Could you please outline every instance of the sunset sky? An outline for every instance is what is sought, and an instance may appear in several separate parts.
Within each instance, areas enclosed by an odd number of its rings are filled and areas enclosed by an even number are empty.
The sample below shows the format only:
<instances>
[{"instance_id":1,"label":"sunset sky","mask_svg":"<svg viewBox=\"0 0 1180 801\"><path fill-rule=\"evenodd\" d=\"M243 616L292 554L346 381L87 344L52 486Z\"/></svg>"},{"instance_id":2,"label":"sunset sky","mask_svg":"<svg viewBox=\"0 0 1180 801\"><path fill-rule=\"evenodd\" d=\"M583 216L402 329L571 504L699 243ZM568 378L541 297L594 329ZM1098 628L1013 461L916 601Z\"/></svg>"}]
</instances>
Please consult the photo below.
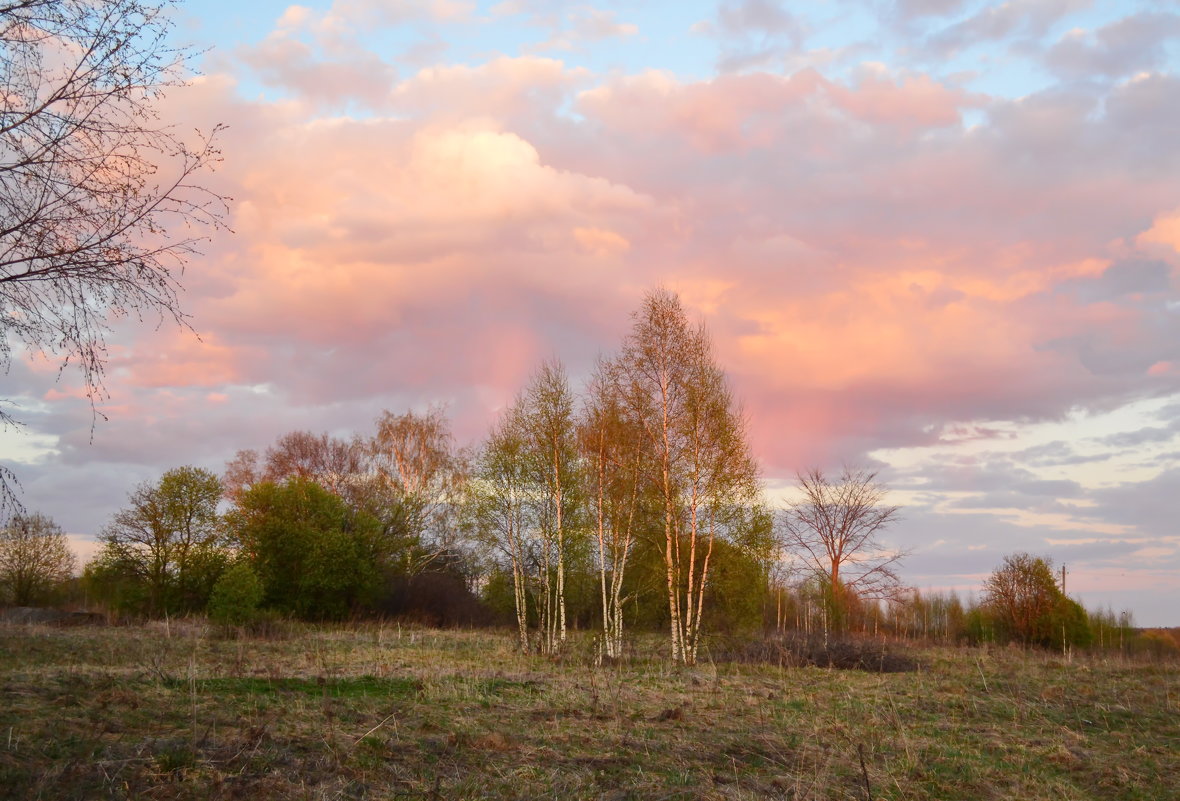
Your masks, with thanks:
<instances>
[{"instance_id":1,"label":"sunset sky","mask_svg":"<svg viewBox=\"0 0 1180 801\"><path fill-rule=\"evenodd\" d=\"M1089 606L1132 610L1138 625L1180 624L1180 1L1012 0L1003 4L938 0L567 3L550 0L346 0L298 5L260 0L190 0L176 14L176 41L200 49L200 76L168 96L161 114L189 130L224 123L223 162L209 184L233 199L229 232L217 235L185 272L183 304L199 337L171 325L120 323L111 341L105 416L95 427L77 375L49 361L14 362L2 389L28 428L0 434L0 453L22 481L25 506L50 514L81 542L94 537L136 484L184 463L220 470L239 448L263 448L291 429L367 434L379 413L447 404L460 444L475 444L542 359L559 356L579 385L597 356L616 350L645 291L664 285L712 332L718 358L744 405L770 497L780 499L798 469L846 463L875 465L905 514L888 539L912 551L902 575L918 588L974 590L1005 554L1025 550L1069 566L1069 591Z\"/></svg>"}]
</instances>

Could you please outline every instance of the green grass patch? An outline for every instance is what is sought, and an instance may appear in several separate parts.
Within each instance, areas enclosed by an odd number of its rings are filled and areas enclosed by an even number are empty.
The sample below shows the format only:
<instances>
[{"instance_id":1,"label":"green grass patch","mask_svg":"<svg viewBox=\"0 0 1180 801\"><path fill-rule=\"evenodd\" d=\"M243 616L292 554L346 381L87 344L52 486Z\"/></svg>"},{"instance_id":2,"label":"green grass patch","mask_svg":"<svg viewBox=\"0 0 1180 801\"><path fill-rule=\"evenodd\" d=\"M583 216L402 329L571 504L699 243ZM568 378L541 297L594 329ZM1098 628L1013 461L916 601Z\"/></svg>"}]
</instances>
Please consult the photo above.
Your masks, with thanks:
<instances>
[{"instance_id":1,"label":"green grass patch","mask_svg":"<svg viewBox=\"0 0 1180 801\"><path fill-rule=\"evenodd\" d=\"M163 684L172 689L203 694L279 696L284 695L299 695L312 697L389 699L413 697L421 691L421 682L411 678L380 678L366 675L352 678L280 678L234 677L201 678L190 681L176 678L168 678Z\"/></svg>"}]
</instances>

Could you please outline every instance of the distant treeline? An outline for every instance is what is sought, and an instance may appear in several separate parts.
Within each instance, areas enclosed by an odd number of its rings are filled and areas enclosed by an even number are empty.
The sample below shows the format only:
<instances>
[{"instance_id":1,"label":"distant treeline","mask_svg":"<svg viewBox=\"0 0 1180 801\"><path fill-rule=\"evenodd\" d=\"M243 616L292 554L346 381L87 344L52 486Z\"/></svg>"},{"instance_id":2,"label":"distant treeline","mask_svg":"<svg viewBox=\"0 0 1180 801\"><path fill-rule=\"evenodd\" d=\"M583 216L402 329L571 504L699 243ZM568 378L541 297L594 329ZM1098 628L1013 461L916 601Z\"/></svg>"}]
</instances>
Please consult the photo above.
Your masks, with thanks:
<instances>
[{"instance_id":1,"label":"distant treeline","mask_svg":"<svg viewBox=\"0 0 1180 801\"><path fill-rule=\"evenodd\" d=\"M1061 592L1049 561L1025 554L1009 555L983 585L979 601L965 605L954 595L922 595L905 587L896 569L905 555L879 538L899 517L873 472L850 467L833 477L816 468L800 474L796 501L777 511L763 500L741 413L702 326L690 324L676 296L662 290L649 293L617 355L602 359L581 393L573 393L560 362L543 363L476 449L458 449L443 410L381 414L371 434L342 438L307 432L289 432L264 451L240 451L221 474L180 466L135 489L100 534L101 550L78 577L61 529L44 514L16 515L0 529L0 600L17 606L66 601L133 619L202 614L225 626L251 626L282 618L321 621L383 616L411 619L432 625L510 625L523 650L559 653L571 629L598 631L604 657L621 656L625 630L666 630L673 661L695 662L703 633L801 632L826 637L854 634L971 644L1017 642L1030 647L1176 651L1169 632L1136 633L1128 615L1084 608Z\"/></svg>"},{"instance_id":2,"label":"distant treeline","mask_svg":"<svg viewBox=\"0 0 1180 801\"><path fill-rule=\"evenodd\" d=\"M958 593L909 591L888 603L851 599L843 610L833 610L825 593L813 584L772 587L764 619L766 632L820 634L833 627L832 616L843 617L833 624L836 630L857 635L945 645L1019 644L1058 650L1096 650L1157 656L1180 656L1180 628L1138 628L1129 612L1116 612L1109 608L1088 610L1062 594L1065 603L1032 618L1032 628L1026 633L985 588L979 597L964 602Z\"/></svg>"},{"instance_id":3,"label":"distant treeline","mask_svg":"<svg viewBox=\"0 0 1180 801\"><path fill-rule=\"evenodd\" d=\"M244 626L265 625L288 618L316 621L365 618L397 618L432 626L516 626L512 578L494 558L482 562L470 547L427 554L401 535L399 547L382 552L379 544L397 542L399 538L364 520L318 483L302 478L258 482L223 515L215 512L222 482L208 471L181 468L133 494L135 514L168 508L184 510L194 536L187 542L174 535L133 543L128 538L126 509L106 532L103 549L78 577L66 569L29 583L30 571L14 575L11 543L16 526L41 539L37 550L71 564L68 550L45 546L56 542L64 547L64 535L46 516L16 517L5 530L0 553L0 602L17 606L50 605L103 610L114 619L132 620L206 614L219 623ZM711 633L767 636L801 634L815 637L864 636L949 645L1020 644L1060 650L1087 649L1160 657L1180 656L1180 629L1139 629L1129 613L1105 609L1085 610L1056 587L1048 561L1020 555L1008 558L976 598L964 602L958 594L905 591L887 601L864 599L846 591L836 596L816 578L793 581L774 577L774 566L759 562L740 549L726 545L715 552L716 565L708 595L706 630ZM625 593L624 617L628 630L657 631L668 626L659 578L662 561L651 547L639 547ZM602 629L600 580L592 554L580 550L567 566L568 625L574 630ZM1015 567L1031 569L1050 601L1026 629L1000 605L994 577ZM163 501L157 494L162 486L186 495L203 486L211 514L203 519L190 505ZM530 631L539 624L539 598L531 589L525 597ZM132 530L150 532L151 523Z\"/></svg>"},{"instance_id":4,"label":"distant treeline","mask_svg":"<svg viewBox=\"0 0 1180 801\"><path fill-rule=\"evenodd\" d=\"M42 514L15 518L4 530L0 556L0 602L16 605L54 605L102 609L117 620L205 614L223 624L249 626L290 618L316 621L380 617L405 619L431 626L513 626L517 623L512 576L504 563L456 530L452 548L429 552L404 528L405 511L387 512L384 524L309 478L262 479L228 492L218 476L192 467L168 471L158 483L138 488L104 533L103 548L78 576L71 576L72 560L60 529ZM802 634L816 637L863 636L957 645L1017 643L1054 649L1092 649L1158 656L1180 656L1180 630L1136 629L1129 613L1085 609L1059 591L1049 562L1024 555L1009 556L985 584L978 599L965 602L956 594L905 590L888 600L866 599L846 590L834 594L823 580L813 576L795 580L782 576L774 559L758 560L751 551L725 542L715 547L713 577L706 593L706 632L752 636ZM660 572L663 564L652 537L639 536L622 596L624 623L630 630L662 631L668 624ZM566 566L567 623L571 629L602 630L601 576L591 547L572 548ZM24 556L39 554L38 570L57 558L60 568L31 581L36 570L15 571L16 543L24 541ZM526 586L525 607L530 632L540 626L540 585ZM306 435L290 435L269 451L263 465L277 464L279 454L310 442ZM1025 594L1006 606L1002 591L1015 585ZM218 512L219 500L226 494L234 500L226 511Z\"/></svg>"}]
</instances>

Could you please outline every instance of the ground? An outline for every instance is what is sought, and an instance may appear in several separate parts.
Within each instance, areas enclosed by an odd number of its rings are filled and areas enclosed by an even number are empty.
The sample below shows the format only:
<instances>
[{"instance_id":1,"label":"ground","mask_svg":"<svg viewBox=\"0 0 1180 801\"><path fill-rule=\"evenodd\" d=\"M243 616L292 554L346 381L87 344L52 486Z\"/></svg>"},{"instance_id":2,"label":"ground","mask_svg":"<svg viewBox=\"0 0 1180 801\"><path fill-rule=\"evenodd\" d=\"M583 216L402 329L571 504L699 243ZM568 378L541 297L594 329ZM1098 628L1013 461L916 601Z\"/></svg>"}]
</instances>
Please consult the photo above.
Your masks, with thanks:
<instances>
[{"instance_id":1,"label":"ground","mask_svg":"<svg viewBox=\"0 0 1180 801\"><path fill-rule=\"evenodd\" d=\"M563 661L516 654L509 633L407 629L392 625L290 627L276 637L231 639L197 623L174 623L137 627L57 629L34 625L0 625L0 788L4 797L58 799L475 799L540 798L675 799L1178 799L1180 791L1180 665L1127 661L1117 656L1053 655L1006 649L929 649L916 652L917 670L895 673L709 662L693 668L674 667L662 657L659 637L640 637L625 663L595 666L591 637L580 635Z\"/></svg>"}]
</instances>

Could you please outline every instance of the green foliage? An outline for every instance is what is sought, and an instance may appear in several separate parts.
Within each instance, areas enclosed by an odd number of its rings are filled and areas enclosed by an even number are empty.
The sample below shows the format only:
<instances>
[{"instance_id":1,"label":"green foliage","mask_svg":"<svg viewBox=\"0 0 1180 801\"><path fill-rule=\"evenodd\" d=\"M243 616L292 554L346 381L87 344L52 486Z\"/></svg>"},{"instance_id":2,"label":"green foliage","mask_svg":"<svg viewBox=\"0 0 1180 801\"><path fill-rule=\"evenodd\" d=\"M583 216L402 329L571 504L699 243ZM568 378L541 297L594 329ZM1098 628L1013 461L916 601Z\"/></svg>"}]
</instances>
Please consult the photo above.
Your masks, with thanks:
<instances>
[{"instance_id":1,"label":"green foliage","mask_svg":"<svg viewBox=\"0 0 1180 801\"><path fill-rule=\"evenodd\" d=\"M1049 635L1048 641L1041 643L1059 650L1068 647L1090 647L1093 639L1087 613L1078 602L1059 593L1055 603L1045 622Z\"/></svg>"},{"instance_id":2,"label":"green foliage","mask_svg":"<svg viewBox=\"0 0 1180 801\"><path fill-rule=\"evenodd\" d=\"M221 494L220 479L208 470L191 467L180 467L166 472L156 484L143 483L130 494L128 506L117 513L102 533L103 548L99 556L100 564L88 572L88 582L98 597L108 599L119 611L154 616L201 611L205 608L212 588L226 563L226 555L221 543L221 521L217 509Z\"/></svg>"},{"instance_id":3,"label":"green foliage","mask_svg":"<svg viewBox=\"0 0 1180 801\"><path fill-rule=\"evenodd\" d=\"M484 583L481 595L481 599L490 611L495 623L506 626L514 623L516 614L515 605L516 604L513 585L513 576L509 570L494 566L489 573Z\"/></svg>"},{"instance_id":4,"label":"green foliage","mask_svg":"<svg viewBox=\"0 0 1180 801\"><path fill-rule=\"evenodd\" d=\"M345 501L312 481L295 478L282 483L260 482L242 494L227 519L227 529L263 582L265 605L280 612L305 619L338 619L373 602L380 580L376 557L380 525L371 515L351 509Z\"/></svg>"},{"instance_id":5,"label":"green foliage","mask_svg":"<svg viewBox=\"0 0 1180 801\"><path fill-rule=\"evenodd\" d=\"M174 551L175 573L168 600L169 606L181 612L200 611L207 603L213 586L228 563L228 556L221 544L221 520L217 509L222 493L221 479L208 470L186 466L167 471L160 479L157 492L166 524L170 528Z\"/></svg>"},{"instance_id":6,"label":"green foliage","mask_svg":"<svg viewBox=\"0 0 1180 801\"><path fill-rule=\"evenodd\" d=\"M985 595L984 602L993 614L1000 636L1027 644L1050 641L1049 618L1060 594L1049 561L1026 553L1004 556L1003 565L991 574L984 584Z\"/></svg>"},{"instance_id":7,"label":"green foliage","mask_svg":"<svg viewBox=\"0 0 1180 801\"><path fill-rule=\"evenodd\" d=\"M125 550L106 543L85 567L82 576L82 589L88 600L120 615L138 616L146 613L151 601L151 591L136 562L130 558Z\"/></svg>"},{"instance_id":8,"label":"green foliage","mask_svg":"<svg viewBox=\"0 0 1180 801\"><path fill-rule=\"evenodd\" d=\"M565 597L570 627L582 629L597 626L601 629L601 602L598 572L591 541L583 532L577 532L566 541L565 567L566 571L565 584Z\"/></svg>"},{"instance_id":9,"label":"green foliage","mask_svg":"<svg viewBox=\"0 0 1180 801\"><path fill-rule=\"evenodd\" d=\"M666 584L666 573L662 543L662 508L649 509L640 524L639 534L632 550L624 584L623 596L628 599L624 606L624 614L627 627L650 631L665 630L669 627L669 615Z\"/></svg>"},{"instance_id":10,"label":"green foliage","mask_svg":"<svg viewBox=\"0 0 1180 801\"><path fill-rule=\"evenodd\" d=\"M705 617L710 631L726 633L749 632L759 629L762 624L763 600L767 592L767 577L763 566L753 554L724 540L714 541L709 581L706 597Z\"/></svg>"},{"instance_id":11,"label":"green foliage","mask_svg":"<svg viewBox=\"0 0 1180 801\"><path fill-rule=\"evenodd\" d=\"M213 587L208 606L208 615L211 621L224 625L246 625L256 619L263 598L264 588L256 573L246 561L240 561L224 571Z\"/></svg>"},{"instance_id":12,"label":"green foliage","mask_svg":"<svg viewBox=\"0 0 1180 801\"><path fill-rule=\"evenodd\" d=\"M964 626L966 641L972 646L996 641L996 628L994 615L985 607L975 606L966 613L964 621Z\"/></svg>"}]
</instances>

